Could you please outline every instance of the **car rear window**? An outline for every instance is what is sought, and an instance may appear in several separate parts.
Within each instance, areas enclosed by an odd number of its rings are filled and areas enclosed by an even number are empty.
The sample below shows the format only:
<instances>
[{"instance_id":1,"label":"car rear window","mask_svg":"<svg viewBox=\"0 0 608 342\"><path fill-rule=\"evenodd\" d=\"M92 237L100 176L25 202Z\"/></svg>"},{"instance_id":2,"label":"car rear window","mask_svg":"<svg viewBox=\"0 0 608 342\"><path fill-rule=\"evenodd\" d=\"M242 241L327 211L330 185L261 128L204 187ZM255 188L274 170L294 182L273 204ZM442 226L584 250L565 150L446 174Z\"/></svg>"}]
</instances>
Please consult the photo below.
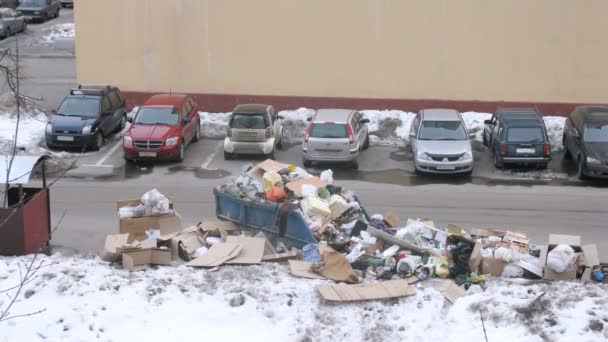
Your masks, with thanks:
<instances>
[{"instance_id":1,"label":"car rear window","mask_svg":"<svg viewBox=\"0 0 608 342\"><path fill-rule=\"evenodd\" d=\"M240 129L265 129L268 125L263 115L249 114L234 114L231 119L229 125L231 128Z\"/></svg>"},{"instance_id":2,"label":"car rear window","mask_svg":"<svg viewBox=\"0 0 608 342\"><path fill-rule=\"evenodd\" d=\"M509 128L507 134L507 141L512 142L544 142L544 137L542 129L537 127L532 127L530 128Z\"/></svg>"},{"instance_id":3,"label":"car rear window","mask_svg":"<svg viewBox=\"0 0 608 342\"><path fill-rule=\"evenodd\" d=\"M317 138L347 138L348 136L347 128L346 124L341 124L319 123L314 123L311 132L310 136Z\"/></svg>"},{"instance_id":4,"label":"car rear window","mask_svg":"<svg viewBox=\"0 0 608 342\"><path fill-rule=\"evenodd\" d=\"M584 128L584 142L608 142L608 122L586 122Z\"/></svg>"}]
</instances>

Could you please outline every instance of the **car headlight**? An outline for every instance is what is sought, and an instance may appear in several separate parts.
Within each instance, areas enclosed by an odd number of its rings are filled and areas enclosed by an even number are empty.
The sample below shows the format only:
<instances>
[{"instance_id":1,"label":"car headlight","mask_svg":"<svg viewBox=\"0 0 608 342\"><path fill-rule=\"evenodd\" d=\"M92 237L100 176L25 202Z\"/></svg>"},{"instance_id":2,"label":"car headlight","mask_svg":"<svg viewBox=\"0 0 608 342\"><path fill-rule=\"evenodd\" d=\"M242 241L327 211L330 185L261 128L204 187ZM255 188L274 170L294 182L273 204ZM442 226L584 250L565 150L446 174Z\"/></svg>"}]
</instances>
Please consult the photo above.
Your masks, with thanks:
<instances>
[{"instance_id":1,"label":"car headlight","mask_svg":"<svg viewBox=\"0 0 608 342\"><path fill-rule=\"evenodd\" d=\"M47 134L48 133L52 133L52 125L51 123L47 123L46 126L45 130Z\"/></svg>"},{"instance_id":2,"label":"car headlight","mask_svg":"<svg viewBox=\"0 0 608 342\"><path fill-rule=\"evenodd\" d=\"M166 146L172 146L177 145L179 138L177 137L171 137L166 140Z\"/></svg>"},{"instance_id":3,"label":"car headlight","mask_svg":"<svg viewBox=\"0 0 608 342\"><path fill-rule=\"evenodd\" d=\"M133 146L132 145L132 138L130 136L126 135L125 135L123 139L124 141L124 145L128 146L129 147Z\"/></svg>"},{"instance_id":4,"label":"car headlight","mask_svg":"<svg viewBox=\"0 0 608 342\"><path fill-rule=\"evenodd\" d=\"M587 157L586 160L587 164L594 165L601 165L602 163L601 161L595 158L589 157Z\"/></svg>"},{"instance_id":5,"label":"car headlight","mask_svg":"<svg viewBox=\"0 0 608 342\"><path fill-rule=\"evenodd\" d=\"M82 130L82 134L91 134L92 126L90 125L86 125L88 126L84 126Z\"/></svg>"},{"instance_id":6,"label":"car headlight","mask_svg":"<svg viewBox=\"0 0 608 342\"><path fill-rule=\"evenodd\" d=\"M417 159L422 160L433 160L424 152L419 151L417 154Z\"/></svg>"},{"instance_id":7,"label":"car headlight","mask_svg":"<svg viewBox=\"0 0 608 342\"><path fill-rule=\"evenodd\" d=\"M468 160L471 160L473 157L472 151L471 153L470 151L465 153L458 159L462 161Z\"/></svg>"}]
</instances>

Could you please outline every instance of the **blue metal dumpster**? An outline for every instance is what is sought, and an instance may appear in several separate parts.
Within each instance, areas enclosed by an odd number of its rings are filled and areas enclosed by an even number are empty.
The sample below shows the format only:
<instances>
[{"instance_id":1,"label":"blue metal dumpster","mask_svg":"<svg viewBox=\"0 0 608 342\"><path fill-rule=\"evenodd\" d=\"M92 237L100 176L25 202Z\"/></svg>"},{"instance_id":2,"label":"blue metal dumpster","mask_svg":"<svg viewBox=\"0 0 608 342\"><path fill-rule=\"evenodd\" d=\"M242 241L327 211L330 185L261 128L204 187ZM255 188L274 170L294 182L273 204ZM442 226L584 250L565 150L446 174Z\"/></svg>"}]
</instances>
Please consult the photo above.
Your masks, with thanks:
<instances>
[{"instance_id":1,"label":"blue metal dumpster","mask_svg":"<svg viewBox=\"0 0 608 342\"><path fill-rule=\"evenodd\" d=\"M216 216L221 219L231 221L238 225L253 229L262 231L272 240L277 239L279 233L278 228L275 224L276 214L279 207L278 205L245 201L225 193L215 188L214 193L216 205ZM300 212L292 212L289 216L287 222L287 229L285 235L281 240L285 245L290 245L299 249L308 244L313 243L318 243L302 216Z\"/></svg>"}]
</instances>

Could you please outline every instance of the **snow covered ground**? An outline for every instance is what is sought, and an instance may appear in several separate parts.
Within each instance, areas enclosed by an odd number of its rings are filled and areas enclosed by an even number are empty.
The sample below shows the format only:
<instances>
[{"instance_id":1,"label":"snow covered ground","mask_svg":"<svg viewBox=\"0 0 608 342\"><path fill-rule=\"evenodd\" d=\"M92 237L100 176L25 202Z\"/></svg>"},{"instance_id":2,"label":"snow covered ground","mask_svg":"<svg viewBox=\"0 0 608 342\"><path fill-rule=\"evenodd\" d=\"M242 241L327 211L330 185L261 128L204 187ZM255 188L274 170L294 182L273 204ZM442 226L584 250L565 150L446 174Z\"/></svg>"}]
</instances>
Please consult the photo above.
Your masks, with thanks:
<instances>
[{"instance_id":1,"label":"snow covered ground","mask_svg":"<svg viewBox=\"0 0 608 342\"><path fill-rule=\"evenodd\" d=\"M397 110L362 110L364 117L370 120L369 126L371 145L404 146L409 140L409 132L411 124L416 114ZM299 109L282 111L278 114L283 117L284 135L287 143L299 143L303 140L308 123L305 119L314 115L314 109L300 108ZM224 138L231 113L216 113L200 112L202 132L205 137L212 138ZM560 150L562 144L563 128L566 118L561 117L548 116L544 118L551 144L554 151ZM476 133L476 140L482 141L484 121L491 119L492 113L464 112L462 115L468 130Z\"/></svg>"},{"instance_id":2,"label":"snow covered ground","mask_svg":"<svg viewBox=\"0 0 608 342\"><path fill-rule=\"evenodd\" d=\"M51 44L56 40L62 38L75 38L75 28L74 23L64 23L60 24L56 24L45 29L42 33L42 42L47 44Z\"/></svg>"},{"instance_id":3,"label":"snow covered ground","mask_svg":"<svg viewBox=\"0 0 608 342\"><path fill-rule=\"evenodd\" d=\"M608 286L576 282L529 282L525 280L491 280L485 292L475 286L453 306L434 288L434 279L420 284L415 296L393 300L343 304L322 303L313 287L330 281L300 279L290 276L285 265L267 264L256 266L225 266L216 271L189 268L182 265L149 268L141 272L130 273L115 265L110 265L94 257L64 257L57 254L50 257L41 256L45 266L38 271L36 279L26 285L11 313L17 315L47 309L39 314L0 322L0 341L133 341L194 340L249 341L439 341L484 341L480 310L483 316L489 341L605 341L608 337ZM6 258L0 257L0 291L16 285L19 278L19 265L30 260L31 256ZM8 298L3 295L0 299L0 310L7 305ZM10 296L15 290L7 291Z\"/></svg>"}]
</instances>

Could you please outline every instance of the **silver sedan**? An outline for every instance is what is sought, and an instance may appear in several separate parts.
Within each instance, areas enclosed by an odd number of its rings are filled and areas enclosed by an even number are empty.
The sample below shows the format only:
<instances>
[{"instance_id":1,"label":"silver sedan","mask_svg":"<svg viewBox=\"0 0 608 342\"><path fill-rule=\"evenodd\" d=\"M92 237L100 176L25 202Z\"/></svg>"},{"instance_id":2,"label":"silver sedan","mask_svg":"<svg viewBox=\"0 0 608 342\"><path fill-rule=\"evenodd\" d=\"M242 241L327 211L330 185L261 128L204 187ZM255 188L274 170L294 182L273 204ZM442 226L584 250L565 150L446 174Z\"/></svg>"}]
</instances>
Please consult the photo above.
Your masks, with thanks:
<instances>
[{"instance_id":1,"label":"silver sedan","mask_svg":"<svg viewBox=\"0 0 608 342\"><path fill-rule=\"evenodd\" d=\"M0 37L4 39L12 35L17 33L22 32L26 29L26 25L25 18L20 12L9 8L0 8Z\"/></svg>"}]
</instances>

